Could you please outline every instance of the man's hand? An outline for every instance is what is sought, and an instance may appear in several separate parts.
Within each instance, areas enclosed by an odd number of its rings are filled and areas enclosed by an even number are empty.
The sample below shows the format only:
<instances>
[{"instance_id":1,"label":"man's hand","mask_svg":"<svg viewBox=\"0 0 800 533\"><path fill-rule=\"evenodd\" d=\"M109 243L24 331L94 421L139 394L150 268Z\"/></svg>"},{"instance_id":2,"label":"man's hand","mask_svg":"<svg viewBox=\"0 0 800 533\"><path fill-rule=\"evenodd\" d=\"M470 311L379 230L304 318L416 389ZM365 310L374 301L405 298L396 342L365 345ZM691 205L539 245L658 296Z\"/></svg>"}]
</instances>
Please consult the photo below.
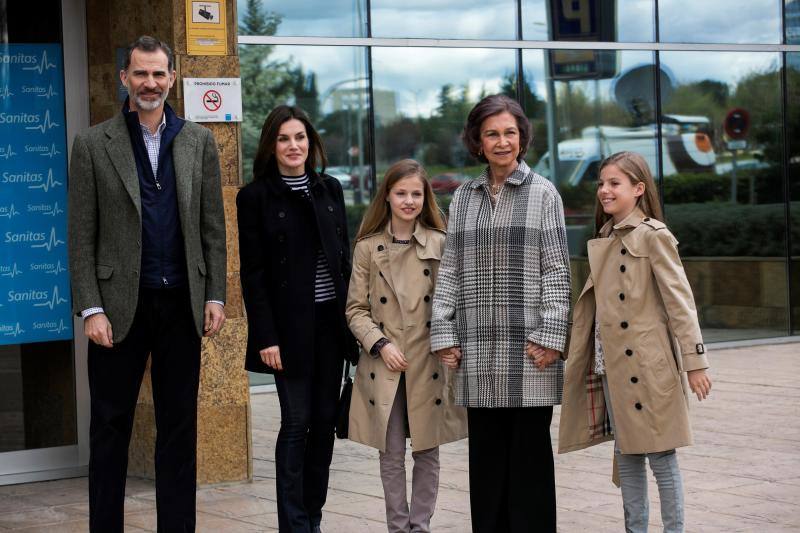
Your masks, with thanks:
<instances>
[{"instance_id":1,"label":"man's hand","mask_svg":"<svg viewBox=\"0 0 800 533\"><path fill-rule=\"evenodd\" d=\"M214 302L206 302L204 309L204 337L212 337L220 330L226 319L223 306Z\"/></svg>"},{"instance_id":2,"label":"man's hand","mask_svg":"<svg viewBox=\"0 0 800 533\"><path fill-rule=\"evenodd\" d=\"M283 370L280 354L279 346L275 345L261 350L259 352L262 360L265 364L275 370L279 371Z\"/></svg>"},{"instance_id":3,"label":"man's hand","mask_svg":"<svg viewBox=\"0 0 800 533\"><path fill-rule=\"evenodd\" d=\"M380 354L385 364L391 371L398 372L405 371L408 367L408 362L404 355L395 345L390 342L382 347L380 351Z\"/></svg>"},{"instance_id":4,"label":"man's hand","mask_svg":"<svg viewBox=\"0 0 800 533\"><path fill-rule=\"evenodd\" d=\"M97 313L87 317L84 321L84 331L86 336L94 343L107 348L113 348L113 338L112 327L105 313Z\"/></svg>"},{"instance_id":5,"label":"man's hand","mask_svg":"<svg viewBox=\"0 0 800 533\"><path fill-rule=\"evenodd\" d=\"M558 360L560 353L556 350L544 347L527 340L525 349L526 355L532 359L538 370L543 370Z\"/></svg>"},{"instance_id":6,"label":"man's hand","mask_svg":"<svg viewBox=\"0 0 800 533\"><path fill-rule=\"evenodd\" d=\"M711 389L711 381L704 368L703 369L689 371L687 372L687 376L690 388L697 396L698 400L702 401L702 400L707 398Z\"/></svg>"},{"instance_id":7,"label":"man's hand","mask_svg":"<svg viewBox=\"0 0 800 533\"><path fill-rule=\"evenodd\" d=\"M438 350L435 353L441 360L444 365L451 369L457 369L463 356L459 346L454 346Z\"/></svg>"}]
</instances>

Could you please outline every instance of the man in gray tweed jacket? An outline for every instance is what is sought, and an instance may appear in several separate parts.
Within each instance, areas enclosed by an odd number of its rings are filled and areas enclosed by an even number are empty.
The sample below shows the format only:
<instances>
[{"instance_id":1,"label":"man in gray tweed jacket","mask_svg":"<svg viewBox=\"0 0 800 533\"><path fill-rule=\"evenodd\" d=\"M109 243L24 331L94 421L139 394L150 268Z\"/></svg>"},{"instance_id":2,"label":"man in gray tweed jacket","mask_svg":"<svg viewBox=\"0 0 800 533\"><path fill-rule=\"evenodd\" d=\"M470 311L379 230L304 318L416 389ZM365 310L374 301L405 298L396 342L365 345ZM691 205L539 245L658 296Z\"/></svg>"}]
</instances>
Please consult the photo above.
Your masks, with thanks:
<instances>
[{"instance_id":1,"label":"man in gray tweed jacket","mask_svg":"<svg viewBox=\"0 0 800 533\"><path fill-rule=\"evenodd\" d=\"M89 484L91 532L122 532L128 448L139 389L149 354L157 432L155 463L158 530L187 532L195 530L196 438L197 396L199 383L201 335L213 336L226 319L223 308L226 288L226 236L217 148L210 130L178 118L165 100L175 80L174 58L167 44L143 35L129 47L125 67L119 74L129 93L121 113L77 136L73 143L69 179L69 254L75 312L84 317L84 330L89 339L88 366L91 404Z\"/></svg>"}]
</instances>

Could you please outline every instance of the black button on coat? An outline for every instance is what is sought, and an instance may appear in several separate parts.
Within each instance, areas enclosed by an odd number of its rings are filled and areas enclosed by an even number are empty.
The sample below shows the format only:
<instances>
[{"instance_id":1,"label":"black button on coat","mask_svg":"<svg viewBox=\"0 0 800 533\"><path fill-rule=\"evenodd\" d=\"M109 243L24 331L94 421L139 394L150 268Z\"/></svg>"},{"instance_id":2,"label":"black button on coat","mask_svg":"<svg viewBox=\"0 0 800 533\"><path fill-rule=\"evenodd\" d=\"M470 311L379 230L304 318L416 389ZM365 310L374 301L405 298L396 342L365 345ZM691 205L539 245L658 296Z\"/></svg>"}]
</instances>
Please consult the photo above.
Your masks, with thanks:
<instances>
[{"instance_id":1,"label":"black button on coat","mask_svg":"<svg viewBox=\"0 0 800 533\"><path fill-rule=\"evenodd\" d=\"M272 369L262 362L258 351L278 344L285 375L302 376L311 366L314 338L313 334L317 251L321 246L328 261L341 320L337 325L341 342L337 349L342 357L357 361L358 352L355 340L348 328L344 313L351 270L349 238L346 230L337 233L337 228L347 228L344 200L340 182L330 176L311 173L308 197L292 190L277 176L257 179L240 190L237 199L242 291L248 319L246 370L273 374Z\"/></svg>"}]
</instances>

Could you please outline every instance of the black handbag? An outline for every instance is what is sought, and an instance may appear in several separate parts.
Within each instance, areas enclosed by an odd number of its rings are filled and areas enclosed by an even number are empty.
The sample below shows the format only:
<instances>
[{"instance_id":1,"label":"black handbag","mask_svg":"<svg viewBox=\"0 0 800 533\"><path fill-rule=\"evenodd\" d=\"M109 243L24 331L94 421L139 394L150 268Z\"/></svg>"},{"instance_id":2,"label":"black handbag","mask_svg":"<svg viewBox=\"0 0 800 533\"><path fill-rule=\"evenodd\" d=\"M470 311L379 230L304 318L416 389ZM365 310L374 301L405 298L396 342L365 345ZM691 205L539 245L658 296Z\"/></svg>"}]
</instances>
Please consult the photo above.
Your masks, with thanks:
<instances>
[{"instance_id":1,"label":"black handbag","mask_svg":"<svg viewBox=\"0 0 800 533\"><path fill-rule=\"evenodd\" d=\"M349 415L352 393L353 381L350 375L350 362L347 360L343 376L344 384L342 388L340 397L337 408L337 418L335 432L337 438L344 439L348 438L349 420Z\"/></svg>"}]
</instances>

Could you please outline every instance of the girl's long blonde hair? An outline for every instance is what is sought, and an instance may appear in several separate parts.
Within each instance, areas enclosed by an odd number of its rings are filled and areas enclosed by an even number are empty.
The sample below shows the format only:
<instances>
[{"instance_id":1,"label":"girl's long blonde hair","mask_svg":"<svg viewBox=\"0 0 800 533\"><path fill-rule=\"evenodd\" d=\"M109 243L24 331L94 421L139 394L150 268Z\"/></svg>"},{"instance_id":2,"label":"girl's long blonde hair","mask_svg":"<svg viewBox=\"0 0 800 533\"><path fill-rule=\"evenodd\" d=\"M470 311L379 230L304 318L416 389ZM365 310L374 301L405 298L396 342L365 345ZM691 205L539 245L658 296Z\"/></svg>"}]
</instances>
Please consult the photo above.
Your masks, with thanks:
<instances>
[{"instance_id":1,"label":"girl's long blonde hair","mask_svg":"<svg viewBox=\"0 0 800 533\"><path fill-rule=\"evenodd\" d=\"M386 172L374 198L365 214L356 237L356 241L382 231L391 218L391 211L388 201L389 190L401 179L412 176L419 176L423 184L424 194L424 201L421 213L417 217L418 222L429 228L441 230L445 230L445 224L437 203L425 169L420 163L412 159L403 159L391 165Z\"/></svg>"},{"instance_id":2,"label":"girl's long blonde hair","mask_svg":"<svg viewBox=\"0 0 800 533\"><path fill-rule=\"evenodd\" d=\"M664 218L655 181L646 160L638 153L627 151L623 151L611 155L601 162L598 171L598 175L606 166L615 165L628 176L632 184L643 183L645 188L644 192L637 200L637 206L646 216L663 222ZM605 213L599 199L595 198L595 232L598 233L603 226L612 216Z\"/></svg>"}]
</instances>

